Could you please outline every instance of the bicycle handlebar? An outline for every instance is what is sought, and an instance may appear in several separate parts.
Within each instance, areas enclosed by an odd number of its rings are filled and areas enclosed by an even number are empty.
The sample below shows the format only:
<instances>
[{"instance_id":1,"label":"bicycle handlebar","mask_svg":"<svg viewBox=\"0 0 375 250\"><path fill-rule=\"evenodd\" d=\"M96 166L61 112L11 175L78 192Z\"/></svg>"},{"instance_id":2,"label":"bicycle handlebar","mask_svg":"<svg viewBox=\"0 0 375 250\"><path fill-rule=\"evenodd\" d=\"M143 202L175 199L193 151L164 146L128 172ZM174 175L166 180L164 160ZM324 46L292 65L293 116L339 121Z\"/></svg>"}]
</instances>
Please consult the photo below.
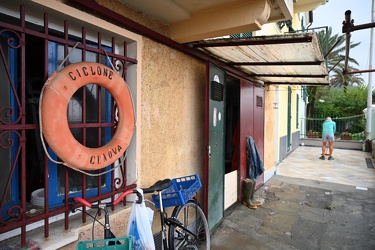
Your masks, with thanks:
<instances>
[{"instance_id":1,"label":"bicycle handlebar","mask_svg":"<svg viewBox=\"0 0 375 250\"><path fill-rule=\"evenodd\" d=\"M138 189L131 189L133 190L128 190L121 194L115 201L111 202L94 204L80 197L77 197L70 199L72 203L72 212L74 212L74 202L80 203L90 208L98 208L111 207L118 204L118 203L128 195L131 194L136 194L138 198L139 199L135 202L139 204L143 202L143 196L136 190ZM155 183L155 184L148 188L143 188L143 193L148 193L159 192L171 186L173 182L169 179L163 179L165 180L160 180Z\"/></svg>"},{"instance_id":2,"label":"bicycle handlebar","mask_svg":"<svg viewBox=\"0 0 375 250\"><path fill-rule=\"evenodd\" d=\"M115 201L111 202L104 203L98 204L94 204L80 197L76 197L72 199L75 202L80 203L90 208L109 207L115 206L116 205L128 195L131 194L136 194L138 198L137 203L142 203L142 196L138 191L134 189L135 190L128 190L121 194ZM72 204L73 206L74 208L74 204Z\"/></svg>"}]
</instances>

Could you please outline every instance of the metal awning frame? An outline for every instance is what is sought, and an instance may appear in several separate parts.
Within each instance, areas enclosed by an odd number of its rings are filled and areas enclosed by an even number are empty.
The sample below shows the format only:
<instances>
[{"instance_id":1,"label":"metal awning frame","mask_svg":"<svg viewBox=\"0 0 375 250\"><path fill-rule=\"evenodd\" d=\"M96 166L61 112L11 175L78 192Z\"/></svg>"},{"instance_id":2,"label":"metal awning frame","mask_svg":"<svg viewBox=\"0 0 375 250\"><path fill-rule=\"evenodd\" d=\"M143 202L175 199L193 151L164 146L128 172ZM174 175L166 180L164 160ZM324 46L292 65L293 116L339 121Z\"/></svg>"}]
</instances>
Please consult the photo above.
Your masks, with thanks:
<instances>
[{"instance_id":1,"label":"metal awning frame","mask_svg":"<svg viewBox=\"0 0 375 250\"><path fill-rule=\"evenodd\" d=\"M348 65L350 46L350 40L351 32L359 30L373 28L375 27L375 22L358 25L354 25L354 21L351 17L351 12L352 11L348 10L345 13L345 19L343 22L342 33L346 33L346 46L345 51L344 74L349 74L366 73L375 72L375 69L361 70L352 71L348 72Z\"/></svg>"},{"instance_id":2,"label":"metal awning frame","mask_svg":"<svg viewBox=\"0 0 375 250\"><path fill-rule=\"evenodd\" d=\"M324 58L321 54L320 48L314 48L315 50L319 49L320 54L313 57L313 60L271 60L257 61L253 60L245 61L234 61L228 59L228 47L235 53L240 53L247 47L249 48L253 46L277 46L285 44L295 44L299 46L298 44L308 44L313 42L313 36L304 34L293 34L291 35L272 36L264 37L255 37L244 39L215 39L205 40L193 43L187 44L189 47L197 49L220 60L224 64L229 67L234 67L244 72L242 67L249 66L269 67L267 68L289 66L287 67L315 66L320 67L325 69L317 74L309 73L309 68L307 68L305 73L290 73L285 72L268 74L256 72L245 72L247 75L261 81L263 80L259 78L272 78L272 81L263 82L268 84L309 85L313 85L322 86L329 85L328 74ZM288 82L282 81L278 81L277 78L281 78L285 79L290 78ZM221 48L226 48L226 51L220 52ZM215 53L209 50L215 47ZM318 79L320 82L316 80L307 80L310 79Z\"/></svg>"}]
</instances>

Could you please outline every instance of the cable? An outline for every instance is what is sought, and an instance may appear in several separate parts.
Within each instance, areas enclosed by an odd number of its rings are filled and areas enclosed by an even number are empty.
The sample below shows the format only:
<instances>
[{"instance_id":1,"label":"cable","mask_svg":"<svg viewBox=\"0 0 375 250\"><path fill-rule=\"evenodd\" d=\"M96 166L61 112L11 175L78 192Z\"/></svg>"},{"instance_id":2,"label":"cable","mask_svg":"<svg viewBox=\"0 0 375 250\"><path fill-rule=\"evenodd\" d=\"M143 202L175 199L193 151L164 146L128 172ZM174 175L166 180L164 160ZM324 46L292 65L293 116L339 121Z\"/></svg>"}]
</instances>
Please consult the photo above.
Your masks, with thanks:
<instances>
[{"instance_id":1,"label":"cable","mask_svg":"<svg viewBox=\"0 0 375 250\"><path fill-rule=\"evenodd\" d=\"M102 226L104 227L104 224L100 222L100 221L96 219L96 215L95 216L95 217L89 213L88 212L84 212L82 209L78 208L74 210L82 211L80 212L84 213L89 216L94 220L96 220L96 222L97 222ZM95 213L97 214L99 212Z\"/></svg>"},{"instance_id":2,"label":"cable","mask_svg":"<svg viewBox=\"0 0 375 250\"><path fill-rule=\"evenodd\" d=\"M96 219L98 215L99 211L99 209L97 209L97 211L95 215L95 217L93 221L92 232L92 240L94 240L94 233L95 225L95 221L97 221L104 227L106 226L104 225Z\"/></svg>"},{"instance_id":3,"label":"cable","mask_svg":"<svg viewBox=\"0 0 375 250\"><path fill-rule=\"evenodd\" d=\"M347 117L343 117L331 118L334 120L340 120L353 118L366 116L364 115L366 114L362 114L360 115L356 115ZM305 117L307 118L302 118L300 119L311 120L325 120L326 118L327 117L321 118L311 118Z\"/></svg>"}]
</instances>

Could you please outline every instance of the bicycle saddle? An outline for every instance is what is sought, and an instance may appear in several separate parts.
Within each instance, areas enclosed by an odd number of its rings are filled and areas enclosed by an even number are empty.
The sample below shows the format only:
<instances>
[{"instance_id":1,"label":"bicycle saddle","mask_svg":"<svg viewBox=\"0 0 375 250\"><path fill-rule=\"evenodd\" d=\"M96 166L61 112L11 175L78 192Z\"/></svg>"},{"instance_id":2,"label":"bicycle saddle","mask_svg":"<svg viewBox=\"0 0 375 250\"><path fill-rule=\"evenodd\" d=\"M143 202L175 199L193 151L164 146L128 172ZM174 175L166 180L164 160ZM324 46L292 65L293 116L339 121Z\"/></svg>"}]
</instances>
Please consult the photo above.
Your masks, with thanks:
<instances>
[{"instance_id":1,"label":"bicycle saddle","mask_svg":"<svg viewBox=\"0 0 375 250\"><path fill-rule=\"evenodd\" d=\"M169 179L163 179L165 180L160 180L158 181L154 184L148 188L144 188L143 191L143 193L148 193L159 192L171 186L172 185L172 181Z\"/></svg>"}]
</instances>

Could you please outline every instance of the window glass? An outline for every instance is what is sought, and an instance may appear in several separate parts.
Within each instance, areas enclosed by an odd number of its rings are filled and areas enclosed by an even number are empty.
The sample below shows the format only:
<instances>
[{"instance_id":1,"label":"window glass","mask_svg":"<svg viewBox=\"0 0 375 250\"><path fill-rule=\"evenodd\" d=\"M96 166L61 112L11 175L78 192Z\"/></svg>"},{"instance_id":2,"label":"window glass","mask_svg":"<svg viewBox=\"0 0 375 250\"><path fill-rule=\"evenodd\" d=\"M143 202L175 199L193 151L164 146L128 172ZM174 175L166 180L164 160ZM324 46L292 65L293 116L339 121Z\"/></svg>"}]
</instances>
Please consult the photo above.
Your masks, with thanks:
<instances>
[{"instance_id":1,"label":"window glass","mask_svg":"<svg viewBox=\"0 0 375 250\"><path fill-rule=\"evenodd\" d=\"M110 94L106 89L95 84L88 84L77 90L69 102L67 114L69 123L79 126L71 129L73 136L82 144L88 147L99 147L104 145L111 140L111 127L103 127L95 124L102 124L111 122L112 106L113 102ZM50 162L51 180L56 180L49 183L51 192L49 193L51 201L50 205L53 207L62 203L65 191L66 181L69 187L68 193L74 196L81 195L83 179L82 173L76 171ZM89 197L99 194L97 188L100 182L102 193L110 190L110 173L98 177L85 175L86 190ZM49 75L51 75L60 65L64 60L64 46L53 42L49 42ZM68 61L70 63L82 62L82 50L77 48L73 49L70 46L69 51L72 50L69 54ZM98 55L91 52L86 52L86 57L85 61L98 62ZM56 160L60 161L56 155L50 150L49 150ZM90 171L90 173L96 174L100 171ZM88 127L84 124L94 124L93 126ZM106 57L102 57L101 61L105 62ZM68 170L68 175L65 174ZM66 176L69 176L67 181Z\"/></svg>"}]
</instances>

